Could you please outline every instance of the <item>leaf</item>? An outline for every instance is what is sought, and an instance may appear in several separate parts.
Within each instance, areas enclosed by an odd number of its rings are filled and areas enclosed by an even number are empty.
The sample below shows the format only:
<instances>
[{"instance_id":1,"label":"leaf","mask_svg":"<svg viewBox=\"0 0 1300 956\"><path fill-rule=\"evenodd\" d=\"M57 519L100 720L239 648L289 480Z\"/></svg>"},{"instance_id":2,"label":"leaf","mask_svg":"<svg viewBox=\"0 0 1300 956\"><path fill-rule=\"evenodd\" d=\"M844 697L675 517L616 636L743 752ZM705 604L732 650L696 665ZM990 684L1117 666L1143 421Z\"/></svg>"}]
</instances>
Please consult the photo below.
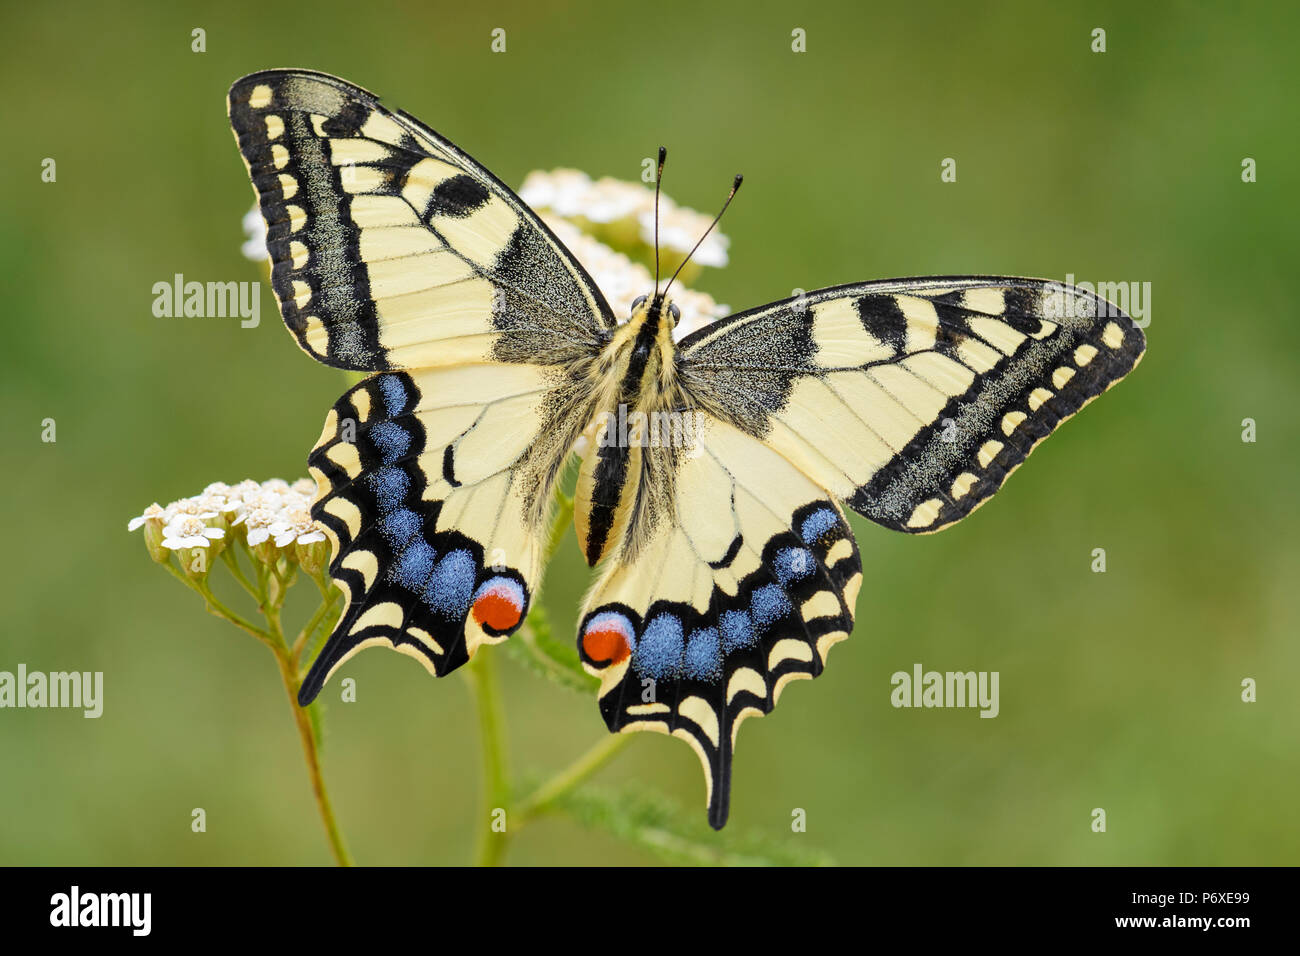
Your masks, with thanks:
<instances>
[{"instance_id":1,"label":"leaf","mask_svg":"<svg viewBox=\"0 0 1300 956\"><path fill-rule=\"evenodd\" d=\"M585 694L591 694L595 685L595 679L583 670L574 644L556 639L553 634L544 608L539 605L532 608L524 625L504 646L512 655L529 669L567 688Z\"/></svg>"},{"instance_id":2,"label":"leaf","mask_svg":"<svg viewBox=\"0 0 1300 956\"><path fill-rule=\"evenodd\" d=\"M568 815L581 825L609 833L670 862L710 866L835 866L835 861L821 850L793 846L806 838L800 834L792 833L778 837L756 830L715 832L704 825L701 814L688 811L667 797L640 787L609 788L584 786L558 797L553 805L555 809Z\"/></svg>"}]
</instances>

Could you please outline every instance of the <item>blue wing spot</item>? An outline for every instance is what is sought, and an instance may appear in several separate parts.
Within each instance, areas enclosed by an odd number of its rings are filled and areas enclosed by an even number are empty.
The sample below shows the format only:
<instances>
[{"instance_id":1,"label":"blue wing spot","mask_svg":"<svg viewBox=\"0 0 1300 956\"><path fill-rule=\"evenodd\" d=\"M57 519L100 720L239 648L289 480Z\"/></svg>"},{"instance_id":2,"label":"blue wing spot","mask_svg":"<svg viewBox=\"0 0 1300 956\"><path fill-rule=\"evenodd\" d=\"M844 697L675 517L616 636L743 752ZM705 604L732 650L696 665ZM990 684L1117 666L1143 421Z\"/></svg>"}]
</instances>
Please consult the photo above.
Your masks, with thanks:
<instances>
[{"instance_id":1,"label":"blue wing spot","mask_svg":"<svg viewBox=\"0 0 1300 956\"><path fill-rule=\"evenodd\" d=\"M391 549L395 551L399 549L409 541L411 537L420 531L423 522L419 515L408 509L400 509L382 515L379 522L380 531Z\"/></svg>"},{"instance_id":2,"label":"blue wing spot","mask_svg":"<svg viewBox=\"0 0 1300 956\"><path fill-rule=\"evenodd\" d=\"M458 549L445 555L436 565L424 591L423 598L430 607L451 618L458 618L464 616L471 600L477 568L476 562L468 550Z\"/></svg>"},{"instance_id":3,"label":"blue wing spot","mask_svg":"<svg viewBox=\"0 0 1300 956\"><path fill-rule=\"evenodd\" d=\"M709 627L693 631L687 643L684 662L687 676L696 680L715 681L722 676L721 639L718 629Z\"/></svg>"},{"instance_id":4,"label":"blue wing spot","mask_svg":"<svg viewBox=\"0 0 1300 956\"><path fill-rule=\"evenodd\" d=\"M425 539L421 534L414 537L398 557L389 575L393 581L418 594L423 590L433 570L437 552Z\"/></svg>"},{"instance_id":5,"label":"blue wing spot","mask_svg":"<svg viewBox=\"0 0 1300 956\"><path fill-rule=\"evenodd\" d=\"M831 508L821 508L804 519L801 529L801 536L804 542L810 545L816 542L833 529L838 527L839 522L836 514Z\"/></svg>"},{"instance_id":6,"label":"blue wing spot","mask_svg":"<svg viewBox=\"0 0 1300 956\"><path fill-rule=\"evenodd\" d=\"M769 584L758 588L751 594L751 615L760 630L764 630L793 609L783 590L777 584Z\"/></svg>"},{"instance_id":7,"label":"blue wing spot","mask_svg":"<svg viewBox=\"0 0 1300 956\"><path fill-rule=\"evenodd\" d=\"M746 611L731 610L723 613L720 617L719 621L722 639L722 646L724 653L729 654L736 650L747 647L755 643L757 639L750 616Z\"/></svg>"},{"instance_id":8,"label":"blue wing spot","mask_svg":"<svg viewBox=\"0 0 1300 956\"><path fill-rule=\"evenodd\" d=\"M672 678L680 675L684 645L682 621L673 615L661 612L648 622L635 651L635 662L640 673L656 679Z\"/></svg>"},{"instance_id":9,"label":"blue wing spot","mask_svg":"<svg viewBox=\"0 0 1300 956\"><path fill-rule=\"evenodd\" d=\"M384 465L390 465L406 454L410 447L411 441L411 434L395 423L386 421L377 424L369 430L368 437L380 454Z\"/></svg>"},{"instance_id":10,"label":"blue wing spot","mask_svg":"<svg viewBox=\"0 0 1300 956\"><path fill-rule=\"evenodd\" d=\"M371 473L366 478L381 513L388 513L398 510L405 500L410 488L410 477L398 467L384 466Z\"/></svg>"},{"instance_id":11,"label":"blue wing spot","mask_svg":"<svg viewBox=\"0 0 1300 956\"><path fill-rule=\"evenodd\" d=\"M388 417L396 417L404 412L407 400L406 391L400 379L393 375L384 375L378 379L378 385Z\"/></svg>"},{"instance_id":12,"label":"blue wing spot","mask_svg":"<svg viewBox=\"0 0 1300 956\"><path fill-rule=\"evenodd\" d=\"M815 560L811 552L803 548L782 548L775 556L773 563L777 577L782 586L786 586L795 581L801 580L812 574Z\"/></svg>"}]
</instances>

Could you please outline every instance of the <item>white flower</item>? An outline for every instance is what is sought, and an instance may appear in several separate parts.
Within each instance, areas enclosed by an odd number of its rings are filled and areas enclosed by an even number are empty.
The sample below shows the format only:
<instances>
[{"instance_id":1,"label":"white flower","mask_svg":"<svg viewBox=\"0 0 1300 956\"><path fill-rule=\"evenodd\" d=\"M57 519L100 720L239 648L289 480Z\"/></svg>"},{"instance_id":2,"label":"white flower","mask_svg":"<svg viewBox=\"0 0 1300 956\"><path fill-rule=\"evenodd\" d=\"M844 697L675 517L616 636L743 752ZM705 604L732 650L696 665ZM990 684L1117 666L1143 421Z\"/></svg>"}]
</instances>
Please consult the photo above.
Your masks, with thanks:
<instances>
[{"instance_id":1,"label":"white flower","mask_svg":"<svg viewBox=\"0 0 1300 956\"><path fill-rule=\"evenodd\" d=\"M236 518L235 524L244 524L247 542L250 547L258 545L269 539L272 534L272 528L281 519L278 511L263 507L255 507Z\"/></svg>"},{"instance_id":2,"label":"white flower","mask_svg":"<svg viewBox=\"0 0 1300 956\"><path fill-rule=\"evenodd\" d=\"M326 536L315 523L306 508L298 507L287 510L281 518L269 525L267 530L273 535L277 547L284 548L296 542L304 545L326 540Z\"/></svg>"},{"instance_id":3,"label":"white flower","mask_svg":"<svg viewBox=\"0 0 1300 956\"><path fill-rule=\"evenodd\" d=\"M193 515L182 515L175 518L164 527L162 546L173 550L198 547L208 547L212 539L224 538L225 530L208 526L203 519Z\"/></svg>"},{"instance_id":4,"label":"white flower","mask_svg":"<svg viewBox=\"0 0 1300 956\"><path fill-rule=\"evenodd\" d=\"M291 484L283 479L272 479L260 483L248 479L232 486L221 482L210 483L201 495L173 501L165 507L155 503L129 522L128 529L135 530L155 518L162 522L161 541L146 530L146 544L154 560L167 561L165 549L205 547L212 541L226 537L225 528L243 525L243 539L251 548L274 540L276 549L291 548L295 543L308 547L329 540L322 528L312 520L310 510L315 493L315 482L309 478L299 478ZM314 551L299 551L299 560L314 562L317 571L329 557L327 548L320 556ZM257 560L268 560L269 552L265 552Z\"/></svg>"},{"instance_id":5,"label":"white flower","mask_svg":"<svg viewBox=\"0 0 1300 956\"><path fill-rule=\"evenodd\" d=\"M261 261L269 259L269 254L266 243L267 237L267 229L266 224L256 203L251 210L243 217L242 226L248 237L241 247L242 254L247 258L254 261Z\"/></svg>"},{"instance_id":6,"label":"white flower","mask_svg":"<svg viewBox=\"0 0 1300 956\"><path fill-rule=\"evenodd\" d=\"M535 171L528 174L519 192L520 198L537 212L548 211L561 218L607 225L627 221L635 223L642 242L653 248L655 240L654 213L654 189L644 185L605 177L593 182L587 174L574 169L558 169L550 172ZM712 223L712 217L678 205L661 191L659 217L659 243L661 251L674 251L686 255ZM719 267L727 265L729 238L715 230L709 234L693 257L693 261L701 265Z\"/></svg>"},{"instance_id":7,"label":"white flower","mask_svg":"<svg viewBox=\"0 0 1300 956\"><path fill-rule=\"evenodd\" d=\"M217 516L221 510L220 504L207 496L197 496L181 499L171 503L164 509L165 521L169 523L175 518L183 516L191 516L206 520Z\"/></svg>"},{"instance_id":8,"label":"white flower","mask_svg":"<svg viewBox=\"0 0 1300 956\"><path fill-rule=\"evenodd\" d=\"M609 180L610 185L599 189L585 172L572 169L557 169L551 172L534 171L527 176L519 192L520 198L535 210L549 209L562 217L571 218L583 217L595 222L606 222L636 214L643 202L640 189L632 184Z\"/></svg>"},{"instance_id":9,"label":"white flower","mask_svg":"<svg viewBox=\"0 0 1300 956\"><path fill-rule=\"evenodd\" d=\"M166 524L166 510L156 502L148 507L138 516L130 520L128 524L128 531L134 531L141 527L148 519L155 518L163 519Z\"/></svg>"}]
</instances>

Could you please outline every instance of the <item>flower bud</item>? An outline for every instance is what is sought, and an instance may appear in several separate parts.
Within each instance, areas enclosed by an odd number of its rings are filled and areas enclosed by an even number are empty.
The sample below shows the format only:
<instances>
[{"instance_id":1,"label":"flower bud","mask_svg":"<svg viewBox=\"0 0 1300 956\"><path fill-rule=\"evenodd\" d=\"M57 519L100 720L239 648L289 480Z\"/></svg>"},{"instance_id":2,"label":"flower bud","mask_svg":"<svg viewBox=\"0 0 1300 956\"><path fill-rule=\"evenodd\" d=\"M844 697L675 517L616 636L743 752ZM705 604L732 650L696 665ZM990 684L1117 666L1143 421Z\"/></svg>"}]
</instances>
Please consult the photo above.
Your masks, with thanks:
<instances>
[{"instance_id":1,"label":"flower bud","mask_svg":"<svg viewBox=\"0 0 1300 956\"><path fill-rule=\"evenodd\" d=\"M301 537L297 542L296 547L297 557L302 570L307 574L313 577L317 576L328 564L331 554L331 548L329 542L322 536L319 540L315 540L305 543Z\"/></svg>"}]
</instances>

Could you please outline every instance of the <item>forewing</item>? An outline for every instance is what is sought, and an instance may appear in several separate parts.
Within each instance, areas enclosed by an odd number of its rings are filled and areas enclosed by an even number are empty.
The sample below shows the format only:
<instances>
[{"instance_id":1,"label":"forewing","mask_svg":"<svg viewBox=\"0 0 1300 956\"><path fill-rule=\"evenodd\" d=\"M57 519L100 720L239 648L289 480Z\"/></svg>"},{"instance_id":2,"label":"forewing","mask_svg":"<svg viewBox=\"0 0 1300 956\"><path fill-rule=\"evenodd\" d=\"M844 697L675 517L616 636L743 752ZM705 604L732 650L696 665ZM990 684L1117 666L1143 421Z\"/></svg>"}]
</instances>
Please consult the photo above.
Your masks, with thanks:
<instances>
[{"instance_id":1,"label":"forewing","mask_svg":"<svg viewBox=\"0 0 1300 956\"><path fill-rule=\"evenodd\" d=\"M1087 291L1043 280L985 277L946 277L876 282L823 290L724 319L691 335L679 345L683 386L694 400L774 448L831 493L874 522L905 532L933 532L961 519L994 494L1044 437L1136 366L1146 345L1143 333L1122 310Z\"/></svg>"},{"instance_id":2,"label":"forewing","mask_svg":"<svg viewBox=\"0 0 1300 956\"><path fill-rule=\"evenodd\" d=\"M273 285L285 322L307 352L328 365L360 370L411 368L484 360L560 365L593 353L615 321L590 276L536 216L503 183L451 143L403 112L389 110L367 91L324 73L275 69L246 76L231 86L229 116L266 221Z\"/></svg>"}]
</instances>

